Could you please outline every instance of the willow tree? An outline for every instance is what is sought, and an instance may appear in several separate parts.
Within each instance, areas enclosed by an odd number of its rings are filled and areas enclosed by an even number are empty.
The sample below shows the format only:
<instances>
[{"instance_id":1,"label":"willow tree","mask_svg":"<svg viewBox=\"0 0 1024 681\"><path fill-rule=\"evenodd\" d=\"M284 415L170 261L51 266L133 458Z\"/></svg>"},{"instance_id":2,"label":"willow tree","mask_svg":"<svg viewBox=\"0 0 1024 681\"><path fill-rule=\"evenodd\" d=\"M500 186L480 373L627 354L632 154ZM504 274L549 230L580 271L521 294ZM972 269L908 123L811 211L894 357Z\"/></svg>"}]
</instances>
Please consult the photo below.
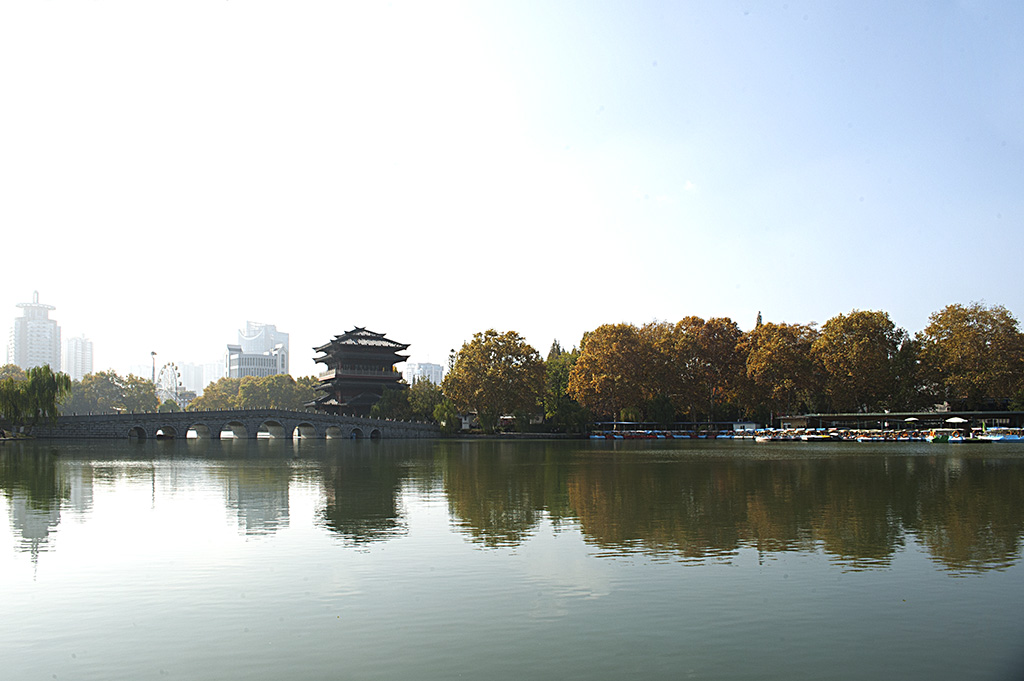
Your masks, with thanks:
<instances>
[{"instance_id":1,"label":"willow tree","mask_svg":"<svg viewBox=\"0 0 1024 681\"><path fill-rule=\"evenodd\" d=\"M508 414L525 415L538 410L544 388L544 365L538 352L515 331L500 333L491 329L484 332L476 333L471 341L463 345L442 384L443 393L464 413L476 412L484 431L492 432L501 416Z\"/></svg>"},{"instance_id":2,"label":"willow tree","mask_svg":"<svg viewBox=\"0 0 1024 681\"><path fill-rule=\"evenodd\" d=\"M41 421L55 423L59 415L59 406L71 393L72 382L68 375L60 372L55 372L47 365L31 368L26 371L24 381L9 377L0 382L0 411L11 424L16 427L27 426L31 428Z\"/></svg>"},{"instance_id":3,"label":"willow tree","mask_svg":"<svg viewBox=\"0 0 1024 681\"><path fill-rule=\"evenodd\" d=\"M0 415L13 426L21 426L28 411L27 394L24 388L24 382L9 376L0 380Z\"/></svg>"}]
</instances>

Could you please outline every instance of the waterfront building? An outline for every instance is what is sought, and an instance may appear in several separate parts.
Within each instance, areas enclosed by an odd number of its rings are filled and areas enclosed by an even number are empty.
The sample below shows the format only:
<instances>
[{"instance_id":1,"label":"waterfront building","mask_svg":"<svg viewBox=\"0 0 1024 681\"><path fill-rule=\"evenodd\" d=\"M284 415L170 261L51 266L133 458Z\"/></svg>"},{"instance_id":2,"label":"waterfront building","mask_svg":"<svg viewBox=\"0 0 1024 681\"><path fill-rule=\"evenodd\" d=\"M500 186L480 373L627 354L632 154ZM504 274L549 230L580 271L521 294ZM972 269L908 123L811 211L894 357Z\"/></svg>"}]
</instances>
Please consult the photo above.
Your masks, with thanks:
<instances>
[{"instance_id":1,"label":"waterfront building","mask_svg":"<svg viewBox=\"0 0 1024 681\"><path fill-rule=\"evenodd\" d=\"M74 381L81 381L84 376L93 372L93 342L83 335L79 337L72 337L67 339L64 346L63 371Z\"/></svg>"},{"instance_id":2,"label":"waterfront building","mask_svg":"<svg viewBox=\"0 0 1024 681\"><path fill-rule=\"evenodd\" d=\"M428 363L419 363L407 362L402 371L403 379L410 385L420 380L426 380L436 385L440 385L442 381L444 372L442 366L438 364Z\"/></svg>"},{"instance_id":3,"label":"waterfront building","mask_svg":"<svg viewBox=\"0 0 1024 681\"><path fill-rule=\"evenodd\" d=\"M355 415L368 415L372 406L380 399L385 388L400 388L402 375L395 369L395 365L403 362L409 357L399 354L410 346L387 339L384 335L358 326L346 333L335 336L331 342L313 349L324 356L314 357L314 362L326 364L327 370L320 374L317 389L324 393L309 405L324 411Z\"/></svg>"},{"instance_id":4,"label":"waterfront building","mask_svg":"<svg viewBox=\"0 0 1024 681\"><path fill-rule=\"evenodd\" d=\"M8 345L7 356L7 363L16 365L25 370L30 368L48 365L54 372L61 371L61 331L56 321L49 318L49 312L55 309L55 306L39 303L39 291L34 291L32 303L20 303L16 306L23 310L23 316L15 318Z\"/></svg>"}]
</instances>

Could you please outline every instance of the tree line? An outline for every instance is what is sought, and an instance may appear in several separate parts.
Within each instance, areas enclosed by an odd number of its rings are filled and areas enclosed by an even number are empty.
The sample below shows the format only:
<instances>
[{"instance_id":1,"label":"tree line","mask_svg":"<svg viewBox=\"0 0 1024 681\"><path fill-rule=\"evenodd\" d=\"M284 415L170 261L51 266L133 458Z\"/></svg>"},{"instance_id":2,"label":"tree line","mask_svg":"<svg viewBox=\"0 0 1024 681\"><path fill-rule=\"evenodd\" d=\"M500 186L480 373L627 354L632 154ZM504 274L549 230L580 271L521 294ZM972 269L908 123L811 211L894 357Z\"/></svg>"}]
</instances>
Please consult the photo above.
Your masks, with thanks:
<instances>
[{"instance_id":1,"label":"tree line","mask_svg":"<svg viewBox=\"0 0 1024 681\"><path fill-rule=\"evenodd\" d=\"M0 414L9 425L16 429L28 429L44 420L54 421L58 414L91 414L172 411L181 411L181 406L171 398L160 403L155 385L151 380L130 374L123 376L111 370L89 373L79 381L73 381L64 373L52 371L49 366L32 368L26 371L14 365L0 366ZM192 398L186 408L190 410L215 410L265 408L301 410L316 397L317 377L309 376L297 379L286 374L266 377L223 378L207 386L202 396Z\"/></svg>"},{"instance_id":2,"label":"tree line","mask_svg":"<svg viewBox=\"0 0 1024 681\"><path fill-rule=\"evenodd\" d=\"M424 381L386 392L371 413L376 417L437 422L445 433L460 430L462 415L475 415L483 431L493 432L511 415L511 428L583 433L596 420L644 421L666 425L679 422L708 423L743 419L765 424L775 415L805 413L916 411L947 403L954 409L1024 410L1024 337L1014 316L1003 305L952 304L932 314L925 329L914 335L895 325L886 312L854 310L831 318L822 325L762 322L759 314L754 328L744 333L729 317L705 319L691 315L677 322L604 324L584 334L577 347L567 351L555 340L545 359L516 332L480 331L454 355L441 386ZM45 366L24 372L11 365L0 368L0 411L8 422L23 426L56 416L58 404L62 413L104 413L179 409L170 401L160 404L152 380L102 370L75 382ZM288 374L267 377L221 378L188 405L189 409L301 408L316 398L317 377L294 379Z\"/></svg>"},{"instance_id":3,"label":"tree line","mask_svg":"<svg viewBox=\"0 0 1024 681\"><path fill-rule=\"evenodd\" d=\"M822 325L757 321L753 329L744 333L732 319L687 317L675 323L656 321L641 326L625 323L602 325L584 334L577 348L566 352L556 340L545 360L515 332L482 331L462 346L442 384L442 393L459 411L476 413L483 430L495 430L502 416L515 415L520 428L542 412L547 430L582 430L596 419L639 421L667 424L681 421L708 422L746 419L765 424L774 415L800 413L918 411L946 402L954 409L1024 409L1024 339L1015 317L1003 306L951 304L931 315L926 329L914 335L895 325L886 312L854 310L831 318Z\"/></svg>"}]
</instances>

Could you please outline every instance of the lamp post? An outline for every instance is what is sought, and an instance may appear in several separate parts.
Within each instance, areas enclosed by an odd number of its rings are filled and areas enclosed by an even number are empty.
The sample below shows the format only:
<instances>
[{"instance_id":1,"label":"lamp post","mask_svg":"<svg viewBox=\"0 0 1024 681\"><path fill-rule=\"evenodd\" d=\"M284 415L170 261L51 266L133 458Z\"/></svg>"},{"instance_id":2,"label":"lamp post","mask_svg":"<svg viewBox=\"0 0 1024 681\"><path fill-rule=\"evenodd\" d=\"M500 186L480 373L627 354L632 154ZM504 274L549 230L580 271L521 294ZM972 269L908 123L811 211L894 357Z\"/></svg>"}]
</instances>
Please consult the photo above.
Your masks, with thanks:
<instances>
[{"instance_id":1,"label":"lamp post","mask_svg":"<svg viewBox=\"0 0 1024 681\"><path fill-rule=\"evenodd\" d=\"M151 351L152 365L152 376L151 381L155 386L155 358L157 354L155 351Z\"/></svg>"}]
</instances>

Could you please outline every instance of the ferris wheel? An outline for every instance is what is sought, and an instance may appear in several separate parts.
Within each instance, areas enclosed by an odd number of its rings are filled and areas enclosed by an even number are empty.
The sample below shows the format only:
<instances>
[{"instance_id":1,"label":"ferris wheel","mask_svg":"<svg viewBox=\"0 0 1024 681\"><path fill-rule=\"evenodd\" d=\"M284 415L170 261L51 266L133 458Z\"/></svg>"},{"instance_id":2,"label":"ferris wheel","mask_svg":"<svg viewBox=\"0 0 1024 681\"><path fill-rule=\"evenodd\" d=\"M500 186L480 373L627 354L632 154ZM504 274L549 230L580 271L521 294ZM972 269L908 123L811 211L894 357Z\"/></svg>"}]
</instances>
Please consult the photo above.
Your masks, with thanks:
<instances>
[{"instance_id":1,"label":"ferris wheel","mask_svg":"<svg viewBox=\"0 0 1024 681\"><path fill-rule=\"evenodd\" d=\"M180 374L175 363L167 363L161 369L157 377L155 387L157 396L160 403L170 400L180 404L180 393L182 387L180 381Z\"/></svg>"}]
</instances>

